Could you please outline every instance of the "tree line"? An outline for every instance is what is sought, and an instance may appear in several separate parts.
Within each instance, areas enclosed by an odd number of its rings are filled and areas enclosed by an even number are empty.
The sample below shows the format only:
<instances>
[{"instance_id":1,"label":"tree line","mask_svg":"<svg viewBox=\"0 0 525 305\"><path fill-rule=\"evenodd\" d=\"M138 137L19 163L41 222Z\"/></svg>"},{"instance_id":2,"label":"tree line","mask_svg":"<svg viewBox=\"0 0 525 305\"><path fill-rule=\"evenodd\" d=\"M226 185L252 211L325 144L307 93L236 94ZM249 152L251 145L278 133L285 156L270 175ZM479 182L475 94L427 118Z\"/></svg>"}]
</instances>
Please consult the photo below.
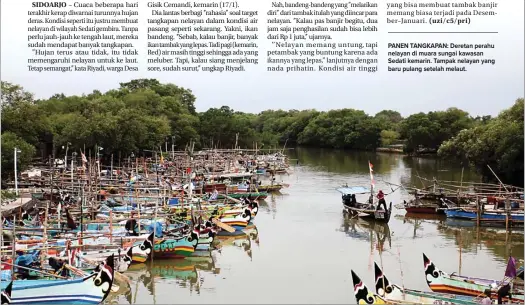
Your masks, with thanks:
<instances>
[{"instance_id":1,"label":"tree line","mask_svg":"<svg viewBox=\"0 0 525 305\"><path fill-rule=\"evenodd\" d=\"M354 109L340 109L327 111L307 110L267 110L257 114L238 112L227 106L211 108L204 112L197 112L195 106L196 98L191 90L171 84L163 84L154 79L138 79L124 83L120 83L120 87L104 93L97 90L81 96L67 96L58 93L47 99L38 99L18 85L2 81L2 178L6 178L13 173L14 147L20 148L18 168L24 169L35 156L47 157L46 153L64 155L62 147L67 146L69 151L90 150L94 151L95 147L103 147L103 155L115 154L124 157L147 150L157 150L165 145L182 149L191 141L196 143L196 148L232 148L236 145L240 148L268 148L280 146L307 146L346 149L373 150L395 144L402 144L406 153L415 154L426 152L437 152L440 157L458 159L479 169L482 174L489 176L486 167L487 163L510 183L523 183L523 98L517 100L513 106L496 117L486 116L473 117L463 110L452 108L442 111L423 112L404 117L397 111L385 110L373 115Z\"/></svg>"}]
</instances>

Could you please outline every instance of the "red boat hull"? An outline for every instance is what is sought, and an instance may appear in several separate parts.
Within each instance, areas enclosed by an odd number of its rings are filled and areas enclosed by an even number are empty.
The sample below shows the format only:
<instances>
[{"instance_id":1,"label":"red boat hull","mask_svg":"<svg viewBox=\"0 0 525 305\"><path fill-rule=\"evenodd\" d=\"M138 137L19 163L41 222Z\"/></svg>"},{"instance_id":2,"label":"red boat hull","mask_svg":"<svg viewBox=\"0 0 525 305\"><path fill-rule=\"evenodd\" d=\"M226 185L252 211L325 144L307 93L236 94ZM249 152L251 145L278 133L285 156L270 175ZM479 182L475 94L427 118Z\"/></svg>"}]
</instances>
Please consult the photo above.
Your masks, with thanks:
<instances>
[{"instance_id":1,"label":"red boat hull","mask_svg":"<svg viewBox=\"0 0 525 305\"><path fill-rule=\"evenodd\" d=\"M439 214L439 213L436 208L430 207L406 207L405 209L407 213L427 214Z\"/></svg>"}]
</instances>

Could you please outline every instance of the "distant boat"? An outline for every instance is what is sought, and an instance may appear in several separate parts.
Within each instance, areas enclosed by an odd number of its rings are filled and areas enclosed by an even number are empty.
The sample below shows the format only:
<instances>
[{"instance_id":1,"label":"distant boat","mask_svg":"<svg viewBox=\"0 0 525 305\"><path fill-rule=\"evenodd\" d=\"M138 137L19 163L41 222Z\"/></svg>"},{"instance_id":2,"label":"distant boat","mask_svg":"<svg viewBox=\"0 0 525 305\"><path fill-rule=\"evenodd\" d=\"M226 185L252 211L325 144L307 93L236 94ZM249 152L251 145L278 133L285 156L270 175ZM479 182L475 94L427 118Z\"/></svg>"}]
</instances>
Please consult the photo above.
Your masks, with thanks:
<instances>
[{"instance_id":1,"label":"distant boat","mask_svg":"<svg viewBox=\"0 0 525 305\"><path fill-rule=\"evenodd\" d=\"M462 219L469 220L477 220L477 211L474 211L463 208L452 208L445 211L448 218ZM506 211L484 211L481 215L480 220L493 220L506 221ZM524 213L517 213L513 212L515 213L510 213L510 219L514 221L518 221L523 222L524 220Z\"/></svg>"}]
</instances>

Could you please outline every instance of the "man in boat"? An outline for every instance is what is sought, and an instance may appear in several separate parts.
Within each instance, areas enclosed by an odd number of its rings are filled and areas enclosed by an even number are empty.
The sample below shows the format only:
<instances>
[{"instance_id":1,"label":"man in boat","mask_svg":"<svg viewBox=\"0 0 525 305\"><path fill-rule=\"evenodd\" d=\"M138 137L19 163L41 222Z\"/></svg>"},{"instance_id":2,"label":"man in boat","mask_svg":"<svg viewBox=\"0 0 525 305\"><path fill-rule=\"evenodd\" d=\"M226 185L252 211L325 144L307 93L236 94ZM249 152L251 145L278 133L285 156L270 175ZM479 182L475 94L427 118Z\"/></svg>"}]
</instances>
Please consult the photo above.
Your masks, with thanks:
<instances>
[{"instance_id":1,"label":"man in boat","mask_svg":"<svg viewBox=\"0 0 525 305\"><path fill-rule=\"evenodd\" d=\"M219 194L216 188L214 188L213 192L209 198L209 200L217 200Z\"/></svg>"},{"instance_id":2,"label":"man in boat","mask_svg":"<svg viewBox=\"0 0 525 305\"><path fill-rule=\"evenodd\" d=\"M126 222L125 227L126 231L127 231L129 236L138 236L138 224L135 218L134 217L136 212L132 210L131 214L131 218Z\"/></svg>"},{"instance_id":3,"label":"man in boat","mask_svg":"<svg viewBox=\"0 0 525 305\"><path fill-rule=\"evenodd\" d=\"M490 297L491 295L491 290L486 288L483 294L485 297L478 303L483 304L492 304L492 301Z\"/></svg>"},{"instance_id":4,"label":"man in boat","mask_svg":"<svg viewBox=\"0 0 525 305\"><path fill-rule=\"evenodd\" d=\"M380 210L381 208L382 205L385 211L387 211L387 208L385 198L384 198L385 196L382 190L379 190L378 194L377 195L378 201L379 199L378 204L376 208L376 210Z\"/></svg>"},{"instance_id":5,"label":"man in boat","mask_svg":"<svg viewBox=\"0 0 525 305\"><path fill-rule=\"evenodd\" d=\"M498 304L503 304L503 298L508 297L509 301L512 297L512 296L511 292L512 288L510 284L507 284L498 289L497 294L498 300ZM510 301L507 303L511 303Z\"/></svg>"},{"instance_id":6,"label":"man in boat","mask_svg":"<svg viewBox=\"0 0 525 305\"><path fill-rule=\"evenodd\" d=\"M351 205L350 203L350 205L356 207L357 205L357 200L355 194L352 194L350 200Z\"/></svg>"}]
</instances>

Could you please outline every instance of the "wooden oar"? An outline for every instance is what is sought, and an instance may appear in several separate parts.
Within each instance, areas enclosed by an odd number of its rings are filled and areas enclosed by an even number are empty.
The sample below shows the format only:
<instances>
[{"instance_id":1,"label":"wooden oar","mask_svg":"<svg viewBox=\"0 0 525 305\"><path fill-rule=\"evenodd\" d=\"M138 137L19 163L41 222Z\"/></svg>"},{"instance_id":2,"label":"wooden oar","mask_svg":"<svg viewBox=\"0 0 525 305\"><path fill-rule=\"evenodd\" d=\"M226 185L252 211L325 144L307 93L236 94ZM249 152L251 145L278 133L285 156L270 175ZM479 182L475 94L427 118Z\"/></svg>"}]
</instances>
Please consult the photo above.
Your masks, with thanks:
<instances>
[{"instance_id":1,"label":"wooden oar","mask_svg":"<svg viewBox=\"0 0 525 305\"><path fill-rule=\"evenodd\" d=\"M214 218L213 217L212 222L215 224L219 227L231 233L235 232L235 228L232 227L226 224L219 221L218 219Z\"/></svg>"},{"instance_id":2,"label":"wooden oar","mask_svg":"<svg viewBox=\"0 0 525 305\"><path fill-rule=\"evenodd\" d=\"M243 202L242 202L238 199L225 195L224 194L225 198L226 198L234 202L239 204L243 204Z\"/></svg>"}]
</instances>

